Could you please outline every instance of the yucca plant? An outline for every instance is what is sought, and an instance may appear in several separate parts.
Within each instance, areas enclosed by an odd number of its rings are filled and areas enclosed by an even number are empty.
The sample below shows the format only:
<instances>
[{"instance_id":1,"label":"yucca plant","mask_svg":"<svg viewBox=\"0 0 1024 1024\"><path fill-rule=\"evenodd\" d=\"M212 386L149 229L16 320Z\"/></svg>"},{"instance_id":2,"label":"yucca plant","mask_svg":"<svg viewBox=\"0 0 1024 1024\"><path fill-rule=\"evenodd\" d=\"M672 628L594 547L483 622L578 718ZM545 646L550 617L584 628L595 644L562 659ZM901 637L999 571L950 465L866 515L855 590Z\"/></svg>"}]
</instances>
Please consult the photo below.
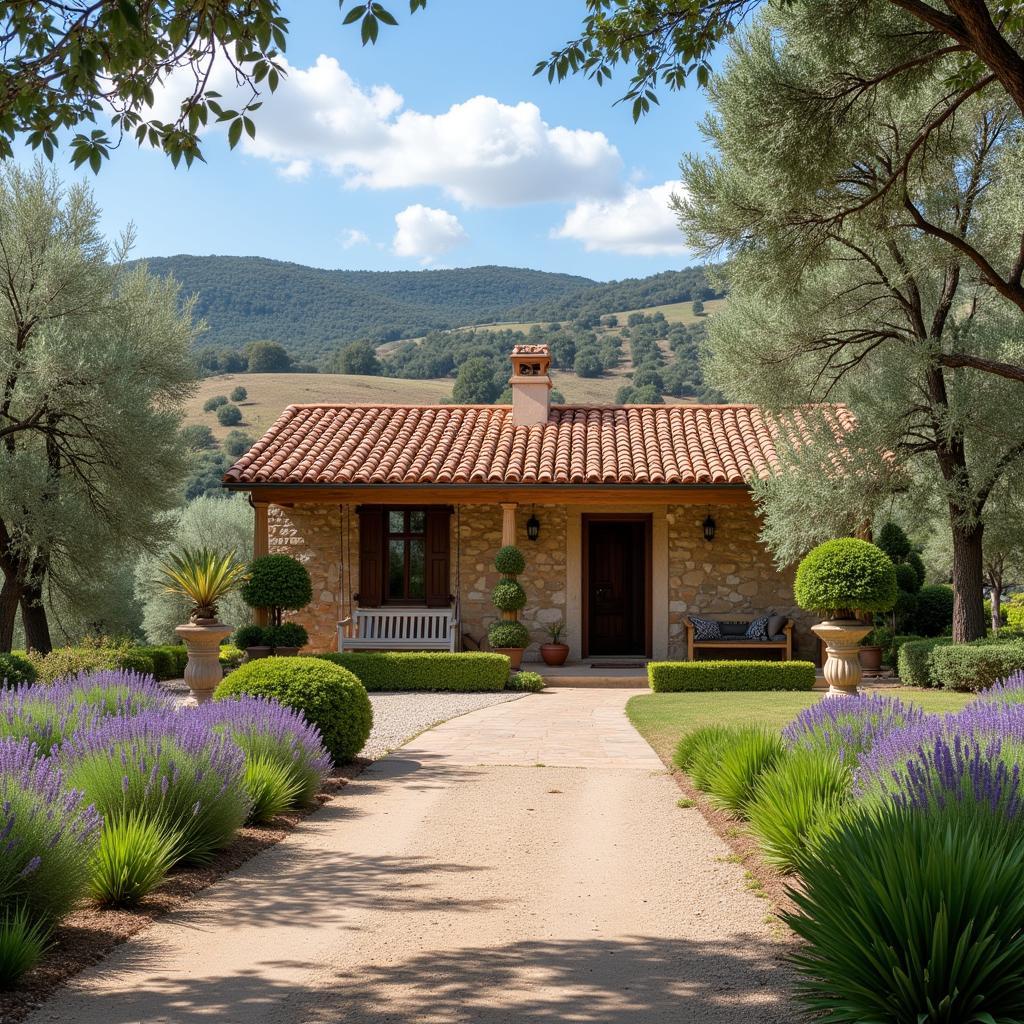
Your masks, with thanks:
<instances>
[{"instance_id":1,"label":"yucca plant","mask_svg":"<svg viewBox=\"0 0 1024 1024\"><path fill-rule=\"evenodd\" d=\"M18 908L8 908L0 919L0 989L12 989L25 973L37 963L46 948L47 929L41 921L32 918L27 909L23 906Z\"/></svg>"},{"instance_id":2,"label":"yucca plant","mask_svg":"<svg viewBox=\"0 0 1024 1024\"><path fill-rule=\"evenodd\" d=\"M297 804L303 787L285 765L268 753L252 757L247 757L244 780L252 805L248 820L251 823L263 823Z\"/></svg>"},{"instance_id":3,"label":"yucca plant","mask_svg":"<svg viewBox=\"0 0 1024 1024\"><path fill-rule=\"evenodd\" d=\"M778 761L772 769L761 776L746 807L746 813L766 861L784 873L798 868L812 830L837 814L850 798L852 776L850 768L844 766L839 754L817 749L798 749Z\"/></svg>"},{"instance_id":4,"label":"yucca plant","mask_svg":"<svg viewBox=\"0 0 1024 1024\"><path fill-rule=\"evenodd\" d=\"M205 548L199 549L183 549L180 553L170 552L159 568L164 578L161 582L166 592L186 597L194 606L191 615L192 621L217 618L217 602L242 585L249 578L245 564L238 562L234 551L224 554Z\"/></svg>"},{"instance_id":5,"label":"yucca plant","mask_svg":"<svg viewBox=\"0 0 1024 1024\"><path fill-rule=\"evenodd\" d=\"M983 803L952 801L945 806L922 809L888 802L856 811L801 863L802 888L789 892L799 910L782 916L805 943L792 959L802 978L797 995L809 1011L824 1014L830 1022L914 1022L918 1024L988 1024L1024 1021L1024 852L1019 825Z\"/></svg>"},{"instance_id":6,"label":"yucca plant","mask_svg":"<svg viewBox=\"0 0 1024 1024\"><path fill-rule=\"evenodd\" d=\"M717 764L707 774L707 788L717 806L740 817L746 817L746 806L761 775L771 769L787 753L779 732L758 726L737 728L720 750Z\"/></svg>"},{"instance_id":7,"label":"yucca plant","mask_svg":"<svg viewBox=\"0 0 1024 1024\"><path fill-rule=\"evenodd\" d=\"M179 833L157 818L149 816L140 807L129 811L122 810L108 816L105 820L98 844L91 860L89 890L93 899L103 906L127 906L135 904L162 881L175 860L181 839Z\"/></svg>"}]
</instances>

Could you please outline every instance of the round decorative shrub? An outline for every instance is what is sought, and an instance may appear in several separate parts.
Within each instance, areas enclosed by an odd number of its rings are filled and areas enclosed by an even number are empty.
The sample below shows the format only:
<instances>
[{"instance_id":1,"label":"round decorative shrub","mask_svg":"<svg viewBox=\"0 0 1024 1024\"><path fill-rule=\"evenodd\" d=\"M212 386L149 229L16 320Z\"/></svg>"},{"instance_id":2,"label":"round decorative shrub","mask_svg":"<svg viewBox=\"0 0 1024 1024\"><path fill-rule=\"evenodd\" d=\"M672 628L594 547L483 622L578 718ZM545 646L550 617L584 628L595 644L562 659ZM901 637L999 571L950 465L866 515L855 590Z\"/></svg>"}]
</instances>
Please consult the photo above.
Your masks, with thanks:
<instances>
[{"instance_id":1,"label":"round decorative shrub","mask_svg":"<svg viewBox=\"0 0 1024 1024\"><path fill-rule=\"evenodd\" d=\"M221 645L218 660L223 670L232 670L238 667L242 662L245 656L246 651L230 643Z\"/></svg>"},{"instance_id":2,"label":"round decorative shrub","mask_svg":"<svg viewBox=\"0 0 1024 1024\"><path fill-rule=\"evenodd\" d=\"M271 627L268 631L268 641L274 648L300 648L308 644L308 633L304 627L297 623L291 622L285 622L278 626Z\"/></svg>"},{"instance_id":3,"label":"round decorative shrub","mask_svg":"<svg viewBox=\"0 0 1024 1024\"><path fill-rule=\"evenodd\" d=\"M528 671L520 671L511 674L506 685L507 690L535 693L545 689L545 681L539 673Z\"/></svg>"},{"instance_id":4,"label":"round decorative shrub","mask_svg":"<svg viewBox=\"0 0 1024 1024\"><path fill-rule=\"evenodd\" d=\"M524 649L529 645L529 635L525 626L521 622L503 620L492 624L488 631L488 644L495 649L519 648Z\"/></svg>"},{"instance_id":5,"label":"round decorative shrub","mask_svg":"<svg viewBox=\"0 0 1024 1024\"><path fill-rule=\"evenodd\" d=\"M502 579L494 587L492 593L492 602L499 611L518 611L524 607L528 598L524 589L515 579Z\"/></svg>"},{"instance_id":6,"label":"round decorative shrub","mask_svg":"<svg viewBox=\"0 0 1024 1024\"><path fill-rule=\"evenodd\" d=\"M37 675L35 667L29 659L13 653L0 653L0 684L11 687L35 682Z\"/></svg>"},{"instance_id":7,"label":"round decorative shrub","mask_svg":"<svg viewBox=\"0 0 1024 1024\"><path fill-rule=\"evenodd\" d=\"M240 649L244 650L250 647L270 646L267 639L267 629L258 625L245 625L236 630L232 638L235 645Z\"/></svg>"},{"instance_id":8,"label":"round decorative shrub","mask_svg":"<svg viewBox=\"0 0 1024 1024\"><path fill-rule=\"evenodd\" d=\"M271 657L247 663L223 680L213 695L215 702L245 694L270 698L301 713L307 722L319 730L325 747L335 763L343 763L355 757L365 744L372 726L372 708L365 689L354 674L341 667L319 659L302 657Z\"/></svg>"},{"instance_id":9,"label":"round decorative shrub","mask_svg":"<svg viewBox=\"0 0 1024 1024\"><path fill-rule=\"evenodd\" d=\"M94 901L103 906L133 906L164 880L174 861L179 842L178 834L165 823L150 817L137 808L127 811L121 810L106 817L90 866L89 892Z\"/></svg>"},{"instance_id":10,"label":"round decorative shrub","mask_svg":"<svg viewBox=\"0 0 1024 1024\"><path fill-rule=\"evenodd\" d=\"M249 567L250 577L241 588L241 595L246 604L254 608L273 608L273 625L280 625L282 610L297 610L306 606L312 599L312 586L308 571L302 564L289 556L277 554L256 558Z\"/></svg>"},{"instance_id":11,"label":"round decorative shrub","mask_svg":"<svg viewBox=\"0 0 1024 1024\"><path fill-rule=\"evenodd\" d=\"M923 586L916 595L917 601L912 618L913 632L924 637L937 637L949 633L952 627L954 599L954 593L951 587L944 585Z\"/></svg>"},{"instance_id":12,"label":"round decorative shrub","mask_svg":"<svg viewBox=\"0 0 1024 1024\"><path fill-rule=\"evenodd\" d=\"M61 751L70 783L82 790L106 818L128 807L175 833L173 861L205 862L230 840L249 815L250 803L244 784L245 756L228 735L212 729L196 714L152 708L133 717L107 717L76 733Z\"/></svg>"},{"instance_id":13,"label":"round decorative shrub","mask_svg":"<svg viewBox=\"0 0 1024 1024\"><path fill-rule=\"evenodd\" d=\"M243 421L242 411L234 404L229 403L219 407L216 412L218 422L223 426L235 426Z\"/></svg>"},{"instance_id":14,"label":"round decorative shrub","mask_svg":"<svg viewBox=\"0 0 1024 1024\"><path fill-rule=\"evenodd\" d=\"M100 815L81 792L70 787L55 759L38 756L38 747L27 739L0 738L0 836L4 837L0 859L0 912L9 913L24 907L33 921L40 921L46 929L66 913L84 893L88 875L88 864L101 824Z\"/></svg>"},{"instance_id":15,"label":"round decorative shrub","mask_svg":"<svg viewBox=\"0 0 1024 1024\"><path fill-rule=\"evenodd\" d=\"M916 594L921 588L918 575L913 566L906 562L895 565L896 581L900 590L911 594Z\"/></svg>"},{"instance_id":16,"label":"round decorative shrub","mask_svg":"<svg viewBox=\"0 0 1024 1024\"><path fill-rule=\"evenodd\" d=\"M518 576L525 570L526 560L521 550L513 545L507 545L500 548L496 554L494 563L497 571L506 576Z\"/></svg>"},{"instance_id":17,"label":"round decorative shrub","mask_svg":"<svg viewBox=\"0 0 1024 1024\"><path fill-rule=\"evenodd\" d=\"M895 568L889 557L873 544L854 538L842 538L823 543L807 554L798 567L794 589L796 600L800 607L833 618L843 617L853 612L883 612L892 608L898 595Z\"/></svg>"},{"instance_id":18,"label":"round decorative shrub","mask_svg":"<svg viewBox=\"0 0 1024 1024\"><path fill-rule=\"evenodd\" d=\"M247 390L244 386L238 385L230 393L230 399L234 402L239 402L247 400L248 395Z\"/></svg>"}]
</instances>

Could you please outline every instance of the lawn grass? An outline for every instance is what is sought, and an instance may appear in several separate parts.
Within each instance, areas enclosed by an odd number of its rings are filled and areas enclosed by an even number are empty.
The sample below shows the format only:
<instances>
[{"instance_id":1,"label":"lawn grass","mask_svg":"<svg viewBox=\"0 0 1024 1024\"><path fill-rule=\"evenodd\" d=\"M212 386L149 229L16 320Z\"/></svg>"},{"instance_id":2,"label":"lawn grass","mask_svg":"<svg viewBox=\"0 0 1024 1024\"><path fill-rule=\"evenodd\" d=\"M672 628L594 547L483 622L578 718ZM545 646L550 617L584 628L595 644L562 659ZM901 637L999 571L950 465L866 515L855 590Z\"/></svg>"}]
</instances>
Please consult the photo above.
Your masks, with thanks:
<instances>
[{"instance_id":1,"label":"lawn grass","mask_svg":"<svg viewBox=\"0 0 1024 1024\"><path fill-rule=\"evenodd\" d=\"M705 693L653 693L634 697L627 703L627 714L631 722L665 763L669 764L679 739L694 728L709 724L732 725L759 724L781 729L803 709L824 698L823 692L709 692ZM917 703L930 712L958 711L970 700L972 695L939 690L900 689L883 691L905 701Z\"/></svg>"}]
</instances>

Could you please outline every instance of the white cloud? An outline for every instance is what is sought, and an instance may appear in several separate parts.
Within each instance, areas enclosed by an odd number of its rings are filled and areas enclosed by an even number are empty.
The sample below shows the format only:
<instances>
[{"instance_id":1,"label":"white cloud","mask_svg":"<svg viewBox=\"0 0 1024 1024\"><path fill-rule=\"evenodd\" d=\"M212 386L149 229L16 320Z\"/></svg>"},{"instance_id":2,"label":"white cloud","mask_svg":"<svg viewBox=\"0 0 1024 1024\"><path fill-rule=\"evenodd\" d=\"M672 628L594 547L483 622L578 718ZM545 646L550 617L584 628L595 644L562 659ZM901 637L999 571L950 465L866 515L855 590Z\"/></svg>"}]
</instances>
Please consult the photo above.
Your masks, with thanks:
<instances>
[{"instance_id":1,"label":"white cloud","mask_svg":"<svg viewBox=\"0 0 1024 1024\"><path fill-rule=\"evenodd\" d=\"M414 258L425 264L431 262L443 253L468 240L468 236L456 216L447 211L414 204L397 213L394 217L397 229L393 242L393 251L400 256Z\"/></svg>"},{"instance_id":2,"label":"white cloud","mask_svg":"<svg viewBox=\"0 0 1024 1024\"><path fill-rule=\"evenodd\" d=\"M667 181L662 184L644 188L629 186L620 197L609 199L583 199L570 210L561 226L552 233L553 237L574 239L582 243L587 251L607 251L626 255L649 256L687 253L687 249L677 223L676 216L669 207L672 194L681 188L677 181Z\"/></svg>"},{"instance_id":3,"label":"white cloud","mask_svg":"<svg viewBox=\"0 0 1024 1024\"><path fill-rule=\"evenodd\" d=\"M244 151L275 163L286 178L301 179L317 164L342 178L347 186L383 189L434 186L465 206L510 206L525 203L611 196L619 192L622 161L616 148L603 133L546 124L537 105L523 101L512 106L487 96L475 96L436 115L404 109L404 99L389 86L360 87L335 59L322 54L310 68L289 67L276 93L263 96L263 105L256 115L257 135L254 141L243 136ZM211 85L223 94L222 105L238 107L241 98L227 61L219 61ZM172 118L184 92L184 82L171 81L157 98L155 116Z\"/></svg>"},{"instance_id":4,"label":"white cloud","mask_svg":"<svg viewBox=\"0 0 1024 1024\"><path fill-rule=\"evenodd\" d=\"M369 238L367 234L359 229L351 228L345 228L341 234L341 244L344 249L350 249L358 245L369 243Z\"/></svg>"}]
</instances>

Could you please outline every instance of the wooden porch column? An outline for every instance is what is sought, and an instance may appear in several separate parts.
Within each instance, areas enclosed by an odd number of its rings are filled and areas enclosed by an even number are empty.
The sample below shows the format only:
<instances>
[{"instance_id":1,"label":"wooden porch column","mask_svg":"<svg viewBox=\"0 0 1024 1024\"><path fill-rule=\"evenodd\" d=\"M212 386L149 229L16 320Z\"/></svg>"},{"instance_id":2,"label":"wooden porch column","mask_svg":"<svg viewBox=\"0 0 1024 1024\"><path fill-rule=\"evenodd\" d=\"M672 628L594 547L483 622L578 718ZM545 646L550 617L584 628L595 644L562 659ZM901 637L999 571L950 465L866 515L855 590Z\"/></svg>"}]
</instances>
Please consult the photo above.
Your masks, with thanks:
<instances>
[{"instance_id":1,"label":"wooden porch column","mask_svg":"<svg viewBox=\"0 0 1024 1024\"><path fill-rule=\"evenodd\" d=\"M516 541L516 521L517 503L512 502L506 503L501 503L502 515L502 546L515 545Z\"/></svg>"},{"instance_id":2,"label":"wooden porch column","mask_svg":"<svg viewBox=\"0 0 1024 1024\"><path fill-rule=\"evenodd\" d=\"M268 518L269 504L264 502L252 502L254 513L254 526L253 555L254 559L269 554L269 533ZM269 609L256 609L256 623L261 626L269 626Z\"/></svg>"}]
</instances>

